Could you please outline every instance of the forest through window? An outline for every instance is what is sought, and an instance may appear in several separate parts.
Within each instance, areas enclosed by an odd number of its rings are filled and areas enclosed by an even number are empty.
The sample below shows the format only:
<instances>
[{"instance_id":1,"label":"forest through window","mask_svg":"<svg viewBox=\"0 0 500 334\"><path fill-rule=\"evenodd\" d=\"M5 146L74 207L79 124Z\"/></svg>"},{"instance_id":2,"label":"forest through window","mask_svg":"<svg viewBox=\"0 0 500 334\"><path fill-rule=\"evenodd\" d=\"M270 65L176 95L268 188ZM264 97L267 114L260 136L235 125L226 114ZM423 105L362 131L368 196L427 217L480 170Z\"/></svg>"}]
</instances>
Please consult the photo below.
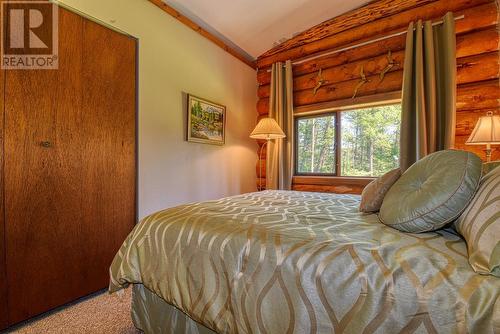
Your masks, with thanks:
<instances>
[{"instance_id":1,"label":"forest through window","mask_svg":"<svg viewBox=\"0 0 500 334\"><path fill-rule=\"evenodd\" d=\"M399 166L399 148L401 113L401 105L389 105L345 111L312 117L296 118L296 174L355 176L379 176ZM337 146L341 148L337 153Z\"/></svg>"}]
</instances>

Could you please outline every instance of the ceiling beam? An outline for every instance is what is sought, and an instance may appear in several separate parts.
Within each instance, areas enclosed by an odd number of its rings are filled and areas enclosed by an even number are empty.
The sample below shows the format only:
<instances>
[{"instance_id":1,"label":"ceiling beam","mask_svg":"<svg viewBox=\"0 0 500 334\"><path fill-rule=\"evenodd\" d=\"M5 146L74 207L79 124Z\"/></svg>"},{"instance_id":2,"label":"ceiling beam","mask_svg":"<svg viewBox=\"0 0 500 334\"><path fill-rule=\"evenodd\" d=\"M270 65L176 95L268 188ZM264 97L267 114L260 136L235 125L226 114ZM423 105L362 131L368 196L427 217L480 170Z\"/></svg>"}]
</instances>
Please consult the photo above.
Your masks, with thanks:
<instances>
[{"instance_id":1,"label":"ceiling beam","mask_svg":"<svg viewBox=\"0 0 500 334\"><path fill-rule=\"evenodd\" d=\"M228 53L235 57L241 61L254 69L256 68L255 61L251 60L247 57L237 50L228 45L221 39L200 26L190 19L176 10L172 7L161 0L148 0L152 3L161 9L168 14L209 40L221 48Z\"/></svg>"}]
</instances>

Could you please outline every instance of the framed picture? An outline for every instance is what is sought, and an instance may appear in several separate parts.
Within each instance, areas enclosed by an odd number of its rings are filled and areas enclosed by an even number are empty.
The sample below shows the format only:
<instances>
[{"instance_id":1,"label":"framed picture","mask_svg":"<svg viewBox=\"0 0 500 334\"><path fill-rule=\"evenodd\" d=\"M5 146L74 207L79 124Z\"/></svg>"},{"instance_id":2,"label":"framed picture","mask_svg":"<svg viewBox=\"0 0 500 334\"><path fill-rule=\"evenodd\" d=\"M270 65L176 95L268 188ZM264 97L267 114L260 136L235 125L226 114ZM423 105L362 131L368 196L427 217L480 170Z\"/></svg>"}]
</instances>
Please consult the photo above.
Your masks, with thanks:
<instances>
[{"instance_id":1,"label":"framed picture","mask_svg":"<svg viewBox=\"0 0 500 334\"><path fill-rule=\"evenodd\" d=\"M187 138L188 141L193 142L219 145L223 145L225 142L225 126L226 110L225 106L217 104L201 98L187 94L188 101L187 106L188 107Z\"/></svg>"}]
</instances>

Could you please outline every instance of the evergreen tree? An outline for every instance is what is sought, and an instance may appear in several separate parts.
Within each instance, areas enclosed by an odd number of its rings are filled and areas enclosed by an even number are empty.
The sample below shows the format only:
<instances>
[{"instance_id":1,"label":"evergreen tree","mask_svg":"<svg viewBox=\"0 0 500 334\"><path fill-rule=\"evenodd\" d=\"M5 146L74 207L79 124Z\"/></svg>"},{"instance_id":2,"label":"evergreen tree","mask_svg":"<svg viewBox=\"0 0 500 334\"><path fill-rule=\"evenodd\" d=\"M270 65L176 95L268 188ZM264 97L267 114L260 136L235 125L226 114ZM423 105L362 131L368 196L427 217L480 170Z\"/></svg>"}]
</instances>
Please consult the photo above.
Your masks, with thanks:
<instances>
[{"instance_id":1,"label":"evergreen tree","mask_svg":"<svg viewBox=\"0 0 500 334\"><path fill-rule=\"evenodd\" d=\"M352 176L378 176L399 166L399 145L401 110L400 105L392 105L341 112L341 170L341 175ZM299 172L308 173L335 173L335 116L321 116L313 118L306 118L298 120L298 151L297 168Z\"/></svg>"}]
</instances>

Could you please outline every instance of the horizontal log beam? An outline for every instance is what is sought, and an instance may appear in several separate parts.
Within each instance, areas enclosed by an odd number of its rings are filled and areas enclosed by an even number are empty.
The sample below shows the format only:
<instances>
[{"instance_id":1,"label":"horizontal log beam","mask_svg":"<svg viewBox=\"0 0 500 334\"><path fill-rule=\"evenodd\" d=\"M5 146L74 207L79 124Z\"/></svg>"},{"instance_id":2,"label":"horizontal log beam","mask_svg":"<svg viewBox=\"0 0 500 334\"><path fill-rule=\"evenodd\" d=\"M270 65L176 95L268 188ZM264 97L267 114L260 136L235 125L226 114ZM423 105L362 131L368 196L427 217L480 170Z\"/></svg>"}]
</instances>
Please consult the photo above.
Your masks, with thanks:
<instances>
[{"instance_id":1,"label":"horizontal log beam","mask_svg":"<svg viewBox=\"0 0 500 334\"><path fill-rule=\"evenodd\" d=\"M498 80L490 80L488 81L480 82L463 85L457 88L457 110L462 111L471 110L492 109L496 109L500 107L500 88Z\"/></svg>"},{"instance_id":2,"label":"horizontal log beam","mask_svg":"<svg viewBox=\"0 0 500 334\"><path fill-rule=\"evenodd\" d=\"M298 47L344 31L354 27L386 17L429 3L435 2L437 0L379 0L371 3L358 9L353 10L333 18L315 26L301 33L273 48L261 55L261 57L267 57L282 52L291 48Z\"/></svg>"},{"instance_id":3,"label":"horizontal log beam","mask_svg":"<svg viewBox=\"0 0 500 334\"><path fill-rule=\"evenodd\" d=\"M499 52L490 52L483 54L457 59L457 83L458 85L494 79L498 79L500 74L499 67Z\"/></svg>"},{"instance_id":4,"label":"horizontal log beam","mask_svg":"<svg viewBox=\"0 0 500 334\"><path fill-rule=\"evenodd\" d=\"M318 71L320 68L325 69L341 65L360 60L367 59L385 54L390 50L396 52L404 49L406 36L396 36L395 37L382 41L379 43L373 43L353 49L343 51L331 55L327 55L301 63L293 65L293 72L294 76L302 75ZM271 75L268 68L259 69L257 73L257 78L259 85L265 85L270 83Z\"/></svg>"},{"instance_id":5,"label":"horizontal log beam","mask_svg":"<svg viewBox=\"0 0 500 334\"><path fill-rule=\"evenodd\" d=\"M481 55L457 59L457 84L462 85L480 81L495 79L499 78L499 63L498 52L492 52ZM301 90L294 92L294 106L297 107L329 101L345 99L351 97L360 80L349 80L330 85L322 86L314 96L312 89L306 90ZM357 96L363 96L400 90L402 85L402 79L403 71L388 72L381 83L378 75L367 76L368 82L359 88ZM257 104L257 109L260 115L268 112L269 104L268 98L261 98Z\"/></svg>"},{"instance_id":6,"label":"horizontal log beam","mask_svg":"<svg viewBox=\"0 0 500 334\"><path fill-rule=\"evenodd\" d=\"M498 52L490 52L474 56L457 59L457 83L461 84L498 78L499 74L499 56ZM358 79L360 76L360 71L363 66L365 75L370 76L379 75L388 63L386 56L381 56L369 61L361 61L352 63L342 66L336 67L323 71L322 77L326 82L318 91L325 89L329 86L341 82ZM317 81L316 75L310 74L304 76L300 76L294 79L294 93L309 89L309 93L314 95L312 90L315 86ZM393 55L393 60L397 63L388 73L402 69L402 65L404 61L404 52L400 51ZM258 94L259 98L264 98L269 96L270 90L269 86L261 86L258 90Z\"/></svg>"},{"instance_id":7,"label":"horizontal log beam","mask_svg":"<svg viewBox=\"0 0 500 334\"><path fill-rule=\"evenodd\" d=\"M312 91L301 91L294 93L294 106L296 107L328 101L331 101L345 99L352 97L355 88L358 83L358 80L351 80L332 85L326 86L318 90L317 94L313 95ZM367 77L368 81L365 85L360 88L357 96L362 96L399 90L401 89L402 75L402 71L395 71L387 74L382 84L379 84L379 76L371 76ZM261 114L267 113L269 108L269 98L262 98L257 103L257 109L260 115Z\"/></svg>"},{"instance_id":8,"label":"horizontal log beam","mask_svg":"<svg viewBox=\"0 0 500 334\"><path fill-rule=\"evenodd\" d=\"M317 103L309 105L294 107L294 114L300 116L309 116L323 113L327 111L343 111L366 108L373 106L380 106L401 103L401 90L396 91L370 95L340 100L328 101L321 103Z\"/></svg>"},{"instance_id":9,"label":"horizontal log beam","mask_svg":"<svg viewBox=\"0 0 500 334\"><path fill-rule=\"evenodd\" d=\"M378 74L388 65L387 55L382 55L368 60L358 61L339 66L329 68L322 70L322 77L328 86L339 82L357 79L360 75L361 67L367 76ZM312 89L316 86L318 78L318 72L312 73L300 76L294 76L293 84L294 91L298 91L308 89ZM394 67L390 70L391 72L402 69L404 58L404 51L401 50L393 54L393 59L396 63ZM258 98L268 97L270 93L270 86L268 85L258 87Z\"/></svg>"},{"instance_id":10,"label":"horizontal log beam","mask_svg":"<svg viewBox=\"0 0 500 334\"><path fill-rule=\"evenodd\" d=\"M456 117L456 136L469 136L472 132L480 116L484 116L490 111L495 113L500 114L500 108L496 110L494 109L479 110L461 111L457 112Z\"/></svg>"},{"instance_id":11,"label":"horizontal log beam","mask_svg":"<svg viewBox=\"0 0 500 334\"><path fill-rule=\"evenodd\" d=\"M496 25L498 21L496 4L487 0L481 1L459 0L452 1L441 1L416 8L382 19L377 20L345 31L302 46L293 48L268 57L258 57L257 62L257 68L265 68L278 61L290 60L295 60L319 53L348 45L353 45L357 43L370 40L377 36L394 31L404 31L409 23L418 19L427 20L435 20L439 18L449 11L455 12L456 15L465 15L465 18L456 22L456 30L457 34ZM472 7L480 3L485 3L484 5Z\"/></svg>"},{"instance_id":12,"label":"horizontal log beam","mask_svg":"<svg viewBox=\"0 0 500 334\"><path fill-rule=\"evenodd\" d=\"M482 30L476 31L471 32L457 36L456 43L456 53L457 58L472 56L495 51L499 50L500 37L496 26L492 26Z\"/></svg>"},{"instance_id":13,"label":"horizontal log beam","mask_svg":"<svg viewBox=\"0 0 500 334\"><path fill-rule=\"evenodd\" d=\"M404 50L406 36L402 35L385 40L378 43L374 43L354 49L345 51L332 55L319 58L293 66L293 73L295 77L315 72L316 74L321 67L323 70L341 65L349 66L350 63L362 60L368 60L374 57L381 56L385 56L390 49L394 54L401 50ZM461 58L499 50L500 37L496 27L494 26L483 30L470 32L463 34L457 36L456 45L456 50L457 58ZM267 69L257 71L257 79L260 86L267 85L270 83L271 75Z\"/></svg>"}]
</instances>

